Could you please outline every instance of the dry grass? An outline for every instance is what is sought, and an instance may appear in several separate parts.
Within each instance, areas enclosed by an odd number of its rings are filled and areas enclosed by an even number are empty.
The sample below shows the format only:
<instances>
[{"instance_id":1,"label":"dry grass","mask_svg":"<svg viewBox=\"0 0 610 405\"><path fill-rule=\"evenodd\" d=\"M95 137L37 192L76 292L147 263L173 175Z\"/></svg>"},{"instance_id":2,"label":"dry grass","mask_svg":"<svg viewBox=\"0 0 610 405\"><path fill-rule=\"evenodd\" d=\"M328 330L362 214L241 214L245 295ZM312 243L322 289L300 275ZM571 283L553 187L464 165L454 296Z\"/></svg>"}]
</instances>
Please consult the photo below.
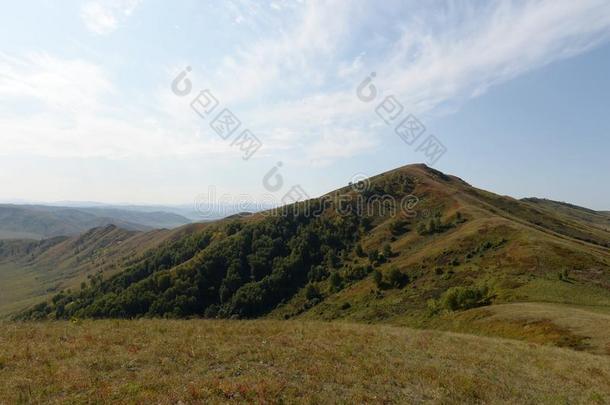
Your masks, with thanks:
<instances>
[{"instance_id":1,"label":"dry grass","mask_svg":"<svg viewBox=\"0 0 610 405\"><path fill-rule=\"evenodd\" d=\"M515 341L377 325L373 326L338 323L282 321L202 321L137 320L133 321L102 321L30 323L0 323L0 403L180 403L213 403L236 402L259 403L554 403L604 403L610 396L610 358Z\"/></svg>"},{"instance_id":2,"label":"dry grass","mask_svg":"<svg viewBox=\"0 0 610 405\"><path fill-rule=\"evenodd\" d=\"M508 304L493 305L461 312L449 313L423 324L424 327L490 336L517 339L535 343L552 345L587 351L592 353L610 355L610 307L580 307L569 305L546 303L512 303Z\"/></svg>"}]
</instances>

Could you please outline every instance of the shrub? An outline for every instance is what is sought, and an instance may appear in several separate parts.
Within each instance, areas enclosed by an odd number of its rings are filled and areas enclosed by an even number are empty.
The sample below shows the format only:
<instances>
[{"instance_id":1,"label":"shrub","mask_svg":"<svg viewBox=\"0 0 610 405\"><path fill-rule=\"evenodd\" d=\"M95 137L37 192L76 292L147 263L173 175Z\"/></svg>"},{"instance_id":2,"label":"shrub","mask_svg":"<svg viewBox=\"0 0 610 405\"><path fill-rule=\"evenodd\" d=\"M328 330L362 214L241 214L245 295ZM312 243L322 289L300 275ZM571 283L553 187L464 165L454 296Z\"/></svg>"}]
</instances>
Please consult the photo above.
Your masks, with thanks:
<instances>
[{"instance_id":1,"label":"shrub","mask_svg":"<svg viewBox=\"0 0 610 405\"><path fill-rule=\"evenodd\" d=\"M360 222L364 231L369 231L371 228L372 230L372 222L373 222L372 218L364 216L362 218L361 216Z\"/></svg>"},{"instance_id":2,"label":"shrub","mask_svg":"<svg viewBox=\"0 0 610 405\"><path fill-rule=\"evenodd\" d=\"M205 318L216 318L218 314L219 309L217 305L212 304L205 310L204 315Z\"/></svg>"},{"instance_id":3,"label":"shrub","mask_svg":"<svg viewBox=\"0 0 610 405\"><path fill-rule=\"evenodd\" d=\"M396 266L392 266L388 273L388 284L393 287L400 288L407 284L410 280L408 275L401 272Z\"/></svg>"},{"instance_id":4,"label":"shrub","mask_svg":"<svg viewBox=\"0 0 610 405\"><path fill-rule=\"evenodd\" d=\"M386 243L383 247L383 254L385 258L389 258L392 257L393 253L391 247L392 246L388 243Z\"/></svg>"},{"instance_id":5,"label":"shrub","mask_svg":"<svg viewBox=\"0 0 610 405\"><path fill-rule=\"evenodd\" d=\"M310 301L316 298L320 299L321 295L320 292L317 287L314 284L310 283L306 285L305 293L306 299Z\"/></svg>"},{"instance_id":6,"label":"shrub","mask_svg":"<svg viewBox=\"0 0 610 405\"><path fill-rule=\"evenodd\" d=\"M488 287L465 287L459 286L457 287L453 287L444 292L438 300L432 300L434 301L428 304L438 310L443 309L450 311L464 310L477 307L488 305L490 304L490 299Z\"/></svg>"},{"instance_id":7,"label":"shrub","mask_svg":"<svg viewBox=\"0 0 610 405\"><path fill-rule=\"evenodd\" d=\"M343 280L342 279L338 272L333 272L330 277L331 290L336 291L341 289Z\"/></svg>"},{"instance_id":8,"label":"shrub","mask_svg":"<svg viewBox=\"0 0 610 405\"><path fill-rule=\"evenodd\" d=\"M375 269L373 273L373 278L375 283L378 288L382 288L383 282L383 277L380 271L376 269Z\"/></svg>"},{"instance_id":9,"label":"shrub","mask_svg":"<svg viewBox=\"0 0 610 405\"><path fill-rule=\"evenodd\" d=\"M390 231L393 235L397 236L402 234L406 232L407 231L406 226L407 225L406 221L399 219L397 219L390 224Z\"/></svg>"},{"instance_id":10,"label":"shrub","mask_svg":"<svg viewBox=\"0 0 610 405\"><path fill-rule=\"evenodd\" d=\"M365 257L366 255L366 254L363 249L361 245L359 244L357 244L355 250L356 253L358 257Z\"/></svg>"},{"instance_id":11,"label":"shrub","mask_svg":"<svg viewBox=\"0 0 610 405\"><path fill-rule=\"evenodd\" d=\"M371 264L378 264L384 260L381 258L379 253L378 250L374 250L370 252L369 251L368 258Z\"/></svg>"},{"instance_id":12,"label":"shrub","mask_svg":"<svg viewBox=\"0 0 610 405\"><path fill-rule=\"evenodd\" d=\"M335 268L339 265L340 261L336 254L333 250L328 250L325 256L325 263L328 269L329 268Z\"/></svg>"},{"instance_id":13,"label":"shrub","mask_svg":"<svg viewBox=\"0 0 610 405\"><path fill-rule=\"evenodd\" d=\"M371 269L370 265L366 267L362 266L356 266L352 268L351 269L350 267L346 273L346 278L352 281L360 280L366 277L370 271Z\"/></svg>"},{"instance_id":14,"label":"shrub","mask_svg":"<svg viewBox=\"0 0 610 405\"><path fill-rule=\"evenodd\" d=\"M322 265L318 265L316 266L312 266L308 274L308 277L310 281L321 281L327 278L328 277L328 273L327 269L323 266Z\"/></svg>"}]
</instances>

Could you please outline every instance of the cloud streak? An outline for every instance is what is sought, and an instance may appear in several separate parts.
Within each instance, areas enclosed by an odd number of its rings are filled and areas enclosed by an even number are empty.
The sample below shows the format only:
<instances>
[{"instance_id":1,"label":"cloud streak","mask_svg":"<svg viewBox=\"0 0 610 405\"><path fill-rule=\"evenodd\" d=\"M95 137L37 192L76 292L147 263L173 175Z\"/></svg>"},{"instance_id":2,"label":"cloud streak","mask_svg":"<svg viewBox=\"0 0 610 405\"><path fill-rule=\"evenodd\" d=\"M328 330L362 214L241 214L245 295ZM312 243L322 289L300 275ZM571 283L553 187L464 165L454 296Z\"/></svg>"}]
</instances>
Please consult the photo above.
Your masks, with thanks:
<instances>
[{"instance_id":1,"label":"cloud streak","mask_svg":"<svg viewBox=\"0 0 610 405\"><path fill-rule=\"evenodd\" d=\"M305 151L313 161L322 153L327 159L346 157L366 151L378 143L380 134L370 130L375 118L371 113L372 107L361 103L354 97L354 88L371 70L377 73L376 85L386 94L395 94L409 112L426 115L436 113L440 106L451 104L458 106L461 102L483 94L492 87L547 64L579 54L607 41L610 35L610 3L600 0L544 0L480 2L450 1L435 9L416 9L395 20L387 21L378 6L370 2L310 2L303 8L301 20L278 38L260 40L221 63L214 72L206 72L214 86L232 102L239 103L262 97L269 101L250 110L250 118L264 134L269 127L282 127L301 134L301 143L317 145ZM342 139L355 131L360 134L368 131L369 141L349 150L347 154L337 148L335 139ZM414 7L415 3L395 2L396 9Z\"/></svg>"},{"instance_id":2,"label":"cloud streak","mask_svg":"<svg viewBox=\"0 0 610 405\"><path fill-rule=\"evenodd\" d=\"M362 104L355 96L355 88L370 71L377 72L376 85L386 94L394 94L411 113L426 115L435 114L441 106L459 103L482 94L493 86L550 63L579 54L607 41L610 36L610 3L602 0L518 0L486 2L449 1L436 3L434 8L425 8L418 2L390 1L381 6L373 2L315 1L287 6L282 2L266 7L233 2L226 12L235 15L236 27L265 27L255 21L278 23L276 29L227 52L192 78L196 88L210 88L227 105L234 108L246 126L253 130L264 142L263 156L276 151L298 155L301 159L317 164L325 164L369 151L381 144L383 131L377 128L371 105ZM194 115L185 100L176 98L169 90L170 75L160 83L151 83L144 108L128 106L116 82L117 68L78 58L63 58L44 53L22 55L0 55L0 97L8 101L0 110L0 131L9 135L11 141L3 145L0 153L30 153L53 156L100 156L114 158L127 158L135 156L177 156L203 154L234 154L227 145L216 139ZM80 14L89 30L100 35L112 33L140 2L117 0L109 3L87 2ZM396 11L395 16L387 15L389 7ZM175 72L185 66L176 64ZM188 60L188 54L177 59Z\"/></svg>"},{"instance_id":3,"label":"cloud streak","mask_svg":"<svg viewBox=\"0 0 610 405\"><path fill-rule=\"evenodd\" d=\"M89 1L84 4L81 9L81 18L87 29L92 32L99 35L106 35L111 33L116 30L121 22L129 17L142 0L115 0L99 1L95 1Z\"/></svg>"}]
</instances>

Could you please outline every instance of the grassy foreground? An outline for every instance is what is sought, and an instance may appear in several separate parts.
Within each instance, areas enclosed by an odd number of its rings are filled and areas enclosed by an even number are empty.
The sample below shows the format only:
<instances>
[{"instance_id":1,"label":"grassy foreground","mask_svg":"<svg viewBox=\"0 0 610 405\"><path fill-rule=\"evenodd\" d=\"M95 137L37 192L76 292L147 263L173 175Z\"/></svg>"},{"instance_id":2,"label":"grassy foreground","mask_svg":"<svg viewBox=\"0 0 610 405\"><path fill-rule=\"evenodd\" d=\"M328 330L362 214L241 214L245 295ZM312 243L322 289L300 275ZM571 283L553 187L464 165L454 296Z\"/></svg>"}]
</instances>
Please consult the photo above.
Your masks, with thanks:
<instances>
[{"instance_id":1,"label":"grassy foreground","mask_svg":"<svg viewBox=\"0 0 610 405\"><path fill-rule=\"evenodd\" d=\"M266 321L150 320L23 323L0 323L0 403L180 403L213 403L236 402L259 403L491 403L604 403L610 396L610 357L516 341L378 325L285 321Z\"/></svg>"}]
</instances>

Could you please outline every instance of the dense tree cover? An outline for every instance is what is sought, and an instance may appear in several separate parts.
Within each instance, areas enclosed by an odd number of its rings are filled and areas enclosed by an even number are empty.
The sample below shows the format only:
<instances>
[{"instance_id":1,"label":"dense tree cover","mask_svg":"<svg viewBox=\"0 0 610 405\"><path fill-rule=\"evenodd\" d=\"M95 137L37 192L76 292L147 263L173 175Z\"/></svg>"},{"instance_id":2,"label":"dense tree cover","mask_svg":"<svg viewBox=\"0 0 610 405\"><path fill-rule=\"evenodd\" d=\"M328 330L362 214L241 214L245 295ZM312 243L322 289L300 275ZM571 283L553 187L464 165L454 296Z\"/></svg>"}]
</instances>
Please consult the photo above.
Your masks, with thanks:
<instances>
[{"instance_id":1,"label":"dense tree cover","mask_svg":"<svg viewBox=\"0 0 610 405\"><path fill-rule=\"evenodd\" d=\"M207 246L210 242L212 237L209 231L186 236L149 252L143 259L137 260L124 271L105 281L102 280L101 275L89 276L89 285L82 283L79 292L63 291L53 297L50 304L41 303L18 317L21 318L41 318L51 314L58 318L67 318L76 315L119 317L126 317L135 312L139 301L132 296L133 286L141 282L155 274L155 278L161 278L160 286L167 282L162 275L158 276L156 273L165 271L192 258L199 251Z\"/></svg>"},{"instance_id":2,"label":"dense tree cover","mask_svg":"<svg viewBox=\"0 0 610 405\"><path fill-rule=\"evenodd\" d=\"M183 317L189 316L254 317L270 310L302 288L311 280L322 280L336 273L341 264L341 251L353 249L361 224L357 215L324 215L316 217L305 215L296 206L284 215L267 218L257 223L230 223L218 228L187 237L152 252L144 259L108 280L92 279L91 283L75 293L61 293L55 296L50 304L40 304L24 316L37 318L50 314L58 318L83 317L121 317L156 316Z\"/></svg>"},{"instance_id":3,"label":"dense tree cover","mask_svg":"<svg viewBox=\"0 0 610 405\"><path fill-rule=\"evenodd\" d=\"M369 256L371 265L378 265L388 260L392 254L390 245L385 246L382 252L374 250L367 253L358 243L361 237L373 227L386 220L391 210L358 210L363 195L374 198L389 194L396 199L384 201L383 205L394 204L413 190L414 181L402 173L372 181L368 188L358 192L314 200L285 207L278 213L256 221L239 219L212 224L204 230L155 249L133 263L120 273L106 280L94 277L78 291L57 293L50 303L41 304L23 314L22 318L120 317L129 318L144 316L165 317L205 316L210 317L255 317L270 311L308 285L307 294L309 301L322 299L314 284L327 280L331 290L339 290L351 282L364 278L373 271L372 266L345 266L344 261L353 251L359 257ZM396 234L408 231L404 219L392 221L392 232Z\"/></svg>"}]
</instances>

